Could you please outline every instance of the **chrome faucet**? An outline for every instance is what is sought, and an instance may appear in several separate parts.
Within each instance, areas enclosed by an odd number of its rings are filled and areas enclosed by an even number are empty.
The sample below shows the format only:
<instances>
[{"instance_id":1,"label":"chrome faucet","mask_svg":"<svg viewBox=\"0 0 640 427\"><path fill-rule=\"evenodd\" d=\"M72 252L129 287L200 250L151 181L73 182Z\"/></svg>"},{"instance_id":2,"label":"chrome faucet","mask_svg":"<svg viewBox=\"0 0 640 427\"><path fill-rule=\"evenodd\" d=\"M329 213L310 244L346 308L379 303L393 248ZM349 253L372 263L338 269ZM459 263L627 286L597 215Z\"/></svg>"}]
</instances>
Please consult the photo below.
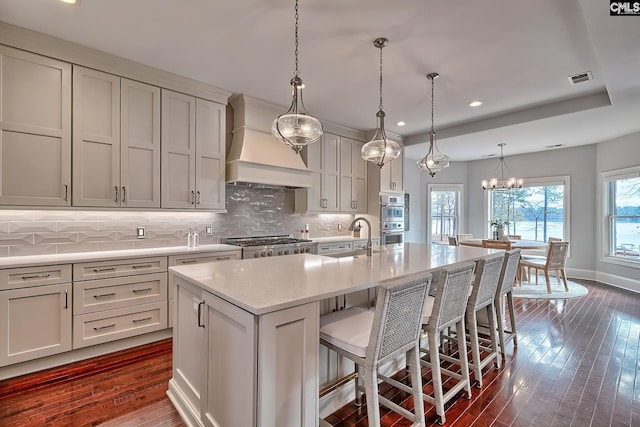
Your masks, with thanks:
<instances>
[{"instance_id":1,"label":"chrome faucet","mask_svg":"<svg viewBox=\"0 0 640 427\"><path fill-rule=\"evenodd\" d=\"M362 220L363 221L367 224L368 228L368 233L367 244L365 248L367 251L367 256L371 257L372 255L372 247L371 228L371 224L369 220L363 217L356 217L349 226L348 229L349 231L353 231L355 226L356 225L358 221Z\"/></svg>"}]
</instances>

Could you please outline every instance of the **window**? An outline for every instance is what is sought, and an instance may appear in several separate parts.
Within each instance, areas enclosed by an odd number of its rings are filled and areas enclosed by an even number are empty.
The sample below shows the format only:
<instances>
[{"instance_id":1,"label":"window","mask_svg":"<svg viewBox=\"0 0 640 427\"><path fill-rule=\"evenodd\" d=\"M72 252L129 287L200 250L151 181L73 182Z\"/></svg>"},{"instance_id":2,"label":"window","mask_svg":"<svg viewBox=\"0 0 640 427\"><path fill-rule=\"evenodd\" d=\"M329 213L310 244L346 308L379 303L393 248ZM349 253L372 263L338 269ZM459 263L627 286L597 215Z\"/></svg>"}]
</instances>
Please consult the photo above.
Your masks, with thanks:
<instances>
[{"instance_id":1,"label":"window","mask_svg":"<svg viewBox=\"0 0 640 427\"><path fill-rule=\"evenodd\" d=\"M603 242L604 256L615 262L640 266L640 167L628 169L601 174L603 201Z\"/></svg>"},{"instance_id":2,"label":"window","mask_svg":"<svg viewBox=\"0 0 640 427\"><path fill-rule=\"evenodd\" d=\"M427 228L430 242L440 242L448 244L448 236L454 236L460 232L461 216L461 201L462 185L452 185L432 184L428 186L428 212L430 212L428 224Z\"/></svg>"},{"instance_id":3,"label":"window","mask_svg":"<svg viewBox=\"0 0 640 427\"><path fill-rule=\"evenodd\" d=\"M547 241L549 237L554 237L569 240L568 232L569 228L569 176L566 177L527 179L523 188L515 190L496 190L489 192L488 203L489 220L497 220L510 223L505 228L505 233L511 235L520 235L523 240ZM491 236L491 231L487 225L487 236Z\"/></svg>"}]
</instances>

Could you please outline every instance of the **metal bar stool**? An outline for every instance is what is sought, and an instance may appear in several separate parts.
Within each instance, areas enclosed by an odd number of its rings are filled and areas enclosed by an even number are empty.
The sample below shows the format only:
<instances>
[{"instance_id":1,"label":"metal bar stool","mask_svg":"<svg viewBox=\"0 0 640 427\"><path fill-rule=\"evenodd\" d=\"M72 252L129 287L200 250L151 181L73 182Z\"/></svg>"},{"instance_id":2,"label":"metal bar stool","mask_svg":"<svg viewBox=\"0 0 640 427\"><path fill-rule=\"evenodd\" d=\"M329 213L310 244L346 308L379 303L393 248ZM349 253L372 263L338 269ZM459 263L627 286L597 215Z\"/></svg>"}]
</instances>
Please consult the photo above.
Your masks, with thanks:
<instances>
[{"instance_id":1,"label":"metal bar stool","mask_svg":"<svg viewBox=\"0 0 640 427\"><path fill-rule=\"evenodd\" d=\"M422 273L409 279L395 279L379 286L375 311L354 307L320 316L320 342L324 345L356 363L356 368L359 374L356 378L356 394L362 389L359 379L360 373L364 378L364 388L366 395L368 426L380 426L380 403L413 422L413 426L424 426L425 422L422 395L422 384L419 361L419 342L422 313L431 279L431 273ZM409 390L413 395L414 413L378 394L378 378L404 390L408 388L405 384L378 374L378 368L387 361L395 359L405 354L410 371L411 386Z\"/></svg>"}]
</instances>

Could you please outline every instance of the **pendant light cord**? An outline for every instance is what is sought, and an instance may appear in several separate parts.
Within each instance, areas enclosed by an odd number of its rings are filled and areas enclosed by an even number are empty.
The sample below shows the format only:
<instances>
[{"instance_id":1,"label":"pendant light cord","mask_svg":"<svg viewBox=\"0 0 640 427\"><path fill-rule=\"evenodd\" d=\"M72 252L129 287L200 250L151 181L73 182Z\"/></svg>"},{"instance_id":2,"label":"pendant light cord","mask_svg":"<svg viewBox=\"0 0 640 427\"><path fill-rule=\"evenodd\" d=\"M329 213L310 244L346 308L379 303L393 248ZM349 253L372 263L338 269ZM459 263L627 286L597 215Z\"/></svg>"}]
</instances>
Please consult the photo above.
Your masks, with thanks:
<instances>
[{"instance_id":1,"label":"pendant light cord","mask_svg":"<svg viewBox=\"0 0 640 427\"><path fill-rule=\"evenodd\" d=\"M296 0L295 5L295 49L294 53L295 59L295 76L299 76L298 57L298 48L299 44L298 39L298 29L299 11L298 0Z\"/></svg>"},{"instance_id":2,"label":"pendant light cord","mask_svg":"<svg viewBox=\"0 0 640 427\"><path fill-rule=\"evenodd\" d=\"M434 83L435 77L431 79L431 127L431 132L434 133L434 87Z\"/></svg>"},{"instance_id":3,"label":"pendant light cord","mask_svg":"<svg viewBox=\"0 0 640 427\"><path fill-rule=\"evenodd\" d=\"M382 102L383 96L383 54L382 52L383 46L380 46L380 66L379 87L379 91L380 95L379 104L379 110L382 111L383 109L383 100Z\"/></svg>"}]
</instances>

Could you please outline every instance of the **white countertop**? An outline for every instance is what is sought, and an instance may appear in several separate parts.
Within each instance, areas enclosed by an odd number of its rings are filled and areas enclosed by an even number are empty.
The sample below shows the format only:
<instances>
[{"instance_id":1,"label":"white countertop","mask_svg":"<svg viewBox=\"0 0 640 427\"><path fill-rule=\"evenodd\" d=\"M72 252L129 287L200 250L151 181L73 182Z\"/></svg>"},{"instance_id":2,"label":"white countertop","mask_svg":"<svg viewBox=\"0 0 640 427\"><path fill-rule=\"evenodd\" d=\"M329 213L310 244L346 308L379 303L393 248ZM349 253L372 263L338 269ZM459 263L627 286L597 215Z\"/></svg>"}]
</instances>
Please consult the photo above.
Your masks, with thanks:
<instances>
[{"instance_id":1,"label":"white countertop","mask_svg":"<svg viewBox=\"0 0 640 427\"><path fill-rule=\"evenodd\" d=\"M38 255L0 258L0 268L5 268L26 267L40 265L50 265L70 263L85 262L142 257L193 254L235 250L240 250L241 248L234 245L220 244L211 244L207 245L202 245L198 248L190 249L185 246L120 250L89 252L43 255Z\"/></svg>"},{"instance_id":2,"label":"white countertop","mask_svg":"<svg viewBox=\"0 0 640 427\"><path fill-rule=\"evenodd\" d=\"M334 258L326 256L303 254L266 258L224 261L185 266L170 267L171 272L201 287L207 291L255 315L259 315L376 286L391 278L410 275L468 261L474 261L486 255L499 251L490 249L456 246L405 243L378 247L371 258L364 255L354 257Z\"/></svg>"}]
</instances>

